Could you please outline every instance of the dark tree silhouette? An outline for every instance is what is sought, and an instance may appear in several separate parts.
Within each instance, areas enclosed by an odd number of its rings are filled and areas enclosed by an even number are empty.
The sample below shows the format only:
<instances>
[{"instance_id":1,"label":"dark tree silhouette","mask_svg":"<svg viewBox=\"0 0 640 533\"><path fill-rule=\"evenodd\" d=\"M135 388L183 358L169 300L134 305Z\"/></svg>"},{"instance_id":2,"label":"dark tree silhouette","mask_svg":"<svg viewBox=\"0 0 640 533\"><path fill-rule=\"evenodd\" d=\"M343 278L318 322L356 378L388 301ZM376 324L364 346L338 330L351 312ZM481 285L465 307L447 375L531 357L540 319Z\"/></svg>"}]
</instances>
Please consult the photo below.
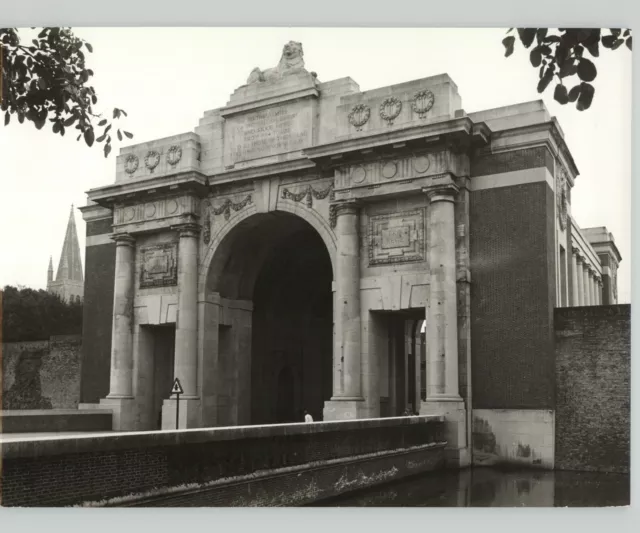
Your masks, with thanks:
<instances>
[{"instance_id":1,"label":"dark tree silhouette","mask_svg":"<svg viewBox=\"0 0 640 533\"><path fill-rule=\"evenodd\" d=\"M563 28L556 30L545 28L517 28L517 37L526 50L531 48L529 57L533 68L539 68L538 92L542 94L555 78L554 99L562 105L575 101L578 111L588 110L594 98L595 88L592 83L598 75L595 63L585 55L585 51L593 58L600 58L600 46L607 49L616 50L624 44L630 51L632 47L632 39L631 30L609 29L607 34L603 29ZM516 42L516 35L509 35L502 41L505 48L505 57L512 56ZM513 32L512 28L507 31L508 35Z\"/></svg>"},{"instance_id":2,"label":"dark tree silhouette","mask_svg":"<svg viewBox=\"0 0 640 533\"><path fill-rule=\"evenodd\" d=\"M95 88L88 84L94 73L86 64L85 53L94 51L89 43L75 36L71 28L44 28L26 45L21 39L21 35L16 28L0 28L0 44L2 75L0 108L4 114L4 125L8 125L13 114L21 124L25 120L32 122L38 129L42 129L49 120L53 133L63 135L71 126L78 131L77 141L82 138L90 148L95 143L102 143L105 157L112 151L112 121L93 111L98 101ZM114 108L111 119L115 120L127 115L123 109ZM134 136L130 133L116 128L117 138L122 141L123 135L129 138Z\"/></svg>"},{"instance_id":3,"label":"dark tree silhouette","mask_svg":"<svg viewBox=\"0 0 640 533\"><path fill-rule=\"evenodd\" d=\"M2 342L9 342L46 340L55 335L78 334L82 332L82 322L83 306L81 302L74 301L68 303L62 300L58 295L42 290L36 290L28 288L18 288L11 286L5 286L0 295L0 299L2 306Z\"/></svg>"}]
</instances>

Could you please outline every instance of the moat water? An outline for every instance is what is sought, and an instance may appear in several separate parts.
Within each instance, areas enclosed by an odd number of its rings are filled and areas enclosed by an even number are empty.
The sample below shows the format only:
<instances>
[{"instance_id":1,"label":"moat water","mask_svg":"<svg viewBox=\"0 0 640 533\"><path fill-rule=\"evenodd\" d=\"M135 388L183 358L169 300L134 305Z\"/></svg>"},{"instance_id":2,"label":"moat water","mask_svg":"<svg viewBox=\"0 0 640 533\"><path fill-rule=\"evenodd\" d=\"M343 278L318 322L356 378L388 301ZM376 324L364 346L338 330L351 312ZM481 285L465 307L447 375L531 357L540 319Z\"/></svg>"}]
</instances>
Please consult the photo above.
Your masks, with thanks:
<instances>
[{"instance_id":1,"label":"moat water","mask_svg":"<svg viewBox=\"0 0 640 533\"><path fill-rule=\"evenodd\" d=\"M630 505L630 475L584 472L525 470L501 470L490 468L474 468L462 470L449 470L433 472L321 502L318 506L359 507L375 506L382 507L396 506L419 507L597 507Z\"/></svg>"}]
</instances>

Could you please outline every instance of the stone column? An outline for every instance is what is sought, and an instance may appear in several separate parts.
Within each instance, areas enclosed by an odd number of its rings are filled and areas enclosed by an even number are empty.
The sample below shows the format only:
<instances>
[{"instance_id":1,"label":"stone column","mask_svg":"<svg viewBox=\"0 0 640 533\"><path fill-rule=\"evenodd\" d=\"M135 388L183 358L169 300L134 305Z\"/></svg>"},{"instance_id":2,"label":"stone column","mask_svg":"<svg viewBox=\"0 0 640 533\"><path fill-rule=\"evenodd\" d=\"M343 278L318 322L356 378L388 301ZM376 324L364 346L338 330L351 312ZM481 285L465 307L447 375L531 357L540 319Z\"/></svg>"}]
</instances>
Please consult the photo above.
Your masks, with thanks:
<instances>
[{"instance_id":1,"label":"stone column","mask_svg":"<svg viewBox=\"0 0 640 533\"><path fill-rule=\"evenodd\" d=\"M179 233L177 286L178 284L178 305L176 323L174 377L178 377L184 393L180 396L179 418L179 428L199 427L198 415L199 407L197 341L198 317L197 285L198 269L198 239L200 228L197 224L186 224L174 227ZM164 400L162 422L163 429L175 429L175 396L168 400Z\"/></svg>"},{"instance_id":2,"label":"stone column","mask_svg":"<svg viewBox=\"0 0 640 533\"><path fill-rule=\"evenodd\" d=\"M584 305L587 306L593 305L592 304L590 296L589 277L589 266L585 258L583 265L583 277L582 279L584 295Z\"/></svg>"},{"instance_id":3,"label":"stone column","mask_svg":"<svg viewBox=\"0 0 640 533\"><path fill-rule=\"evenodd\" d=\"M597 303L595 299L595 275L594 270L590 269L589 270L589 285L590 297L591 305L597 305Z\"/></svg>"},{"instance_id":4,"label":"stone column","mask_svg":"<svg viewBox=\"0 0 640 533\"><path fill-rule=\"evenodd\" d=\"M571 271L572 275L571 279L572 285L572 306L580 306L580 295L578 279L579 263L578 249L572 246L572 267Z\"/></svg>"},{"instance_id":5,"label":"stone column","mask_svg":"<svg viewBox=\"0 0 640 533\"><path fill-rule=\"evenodd\" d=\"M197 383L197 282L198 244L199 226L190 224L177 228L179 232L178 271L178 304L175 341L175 376L179 378L184 391L183 399L198 396Z\"/></svg>"},{"instance_id":6,"label":"stone column","mask_svg":"<svg viewBox=\"0 0 640 533\"><path fill-rule=\"evenodd\" d=\"M587 305L585 303L584 287L583 278L583 260L582 256L578 253L575 254L576 267L573 278L573 282L577 285L578 305L581 306Z\"/></svg>"},{"instance_id":7,"label":"stone column","mask_svg":"<svg viewBox=\"0 0 640 533\"><path fill-rule=\"evenodd\" d=\"M350 419L358 416L358 408L364 406L361 390L361 327L360 304L360 258L359 225L359 208L355 202L341 202L336 205L336 223L337 251L335 281L336 283L334 364L333 381L333 395L330 401L325 403L324 420Z\"/></svg>"},{"instance_id":8,"label":"stone column","mask_svg":"<svg viewBox=\"0 0 640 533\"><path fill-rule=\"evenodd\" d=\"M455 204L458 188L453 183L443 186L425 189L430 204L428 212L428 261L430 272L429 300L426 312L426 323L427 393L426 400L421 403L420 415L445 415L445 436L449 450L448 461L458 466L468 463L468 454L466 432L466 411L464 402L459 394L456 268Z\"/></svg>"},{"instance_id":9,"label":"stone column","mask_svg":"<svg viewBox=\"0 0 640 533\"><path fill-rule=\"evenodd\" d=\"M427 350L427 400L461 400L459 393L457 323L455 236L454 205L457 188L451 187L426 191L430 204L428 225L429 237L428 259L430 271L429 303L426 312L427 328L426 332Z\"/></svg>"},{"instance_id":10,"label":"stone column","mask_svg":"<svg viewBox=\"0 0 640 533\"><path fill-rule=\"evenodd\" d=\"M119 234L112 237L116 244L116 250L112 334L110 381L109 399L126 398L133 398L133 301L134 295L135 241L129 234Z\"/></svg>"},{"instance_id":11,"label":"stone column","mask_svg":"<svg viewBox=\"0 0 640 533\"><path fill-rule=\"evenodd\" d=\"M116 244L111 352L110 379L110 387L108 396L100 400L99 408L109 409L112 413L112 429L118 431L137 429L135 418L135 405L133 381L134 368L133 315L135 256L135 240L130 234L113 234L112 238Z\"/></svg>"},{"instance_id":12,"label":"stone column","mask_svg":"<svg viewBox=\"0 0 640 533\"><path fill-rule=\"evenodd\" d=\"M602 279L600 276L597 281L598 297L598 301L599 305L603 305L603 286Z\"/></svg>"}]
</instances>

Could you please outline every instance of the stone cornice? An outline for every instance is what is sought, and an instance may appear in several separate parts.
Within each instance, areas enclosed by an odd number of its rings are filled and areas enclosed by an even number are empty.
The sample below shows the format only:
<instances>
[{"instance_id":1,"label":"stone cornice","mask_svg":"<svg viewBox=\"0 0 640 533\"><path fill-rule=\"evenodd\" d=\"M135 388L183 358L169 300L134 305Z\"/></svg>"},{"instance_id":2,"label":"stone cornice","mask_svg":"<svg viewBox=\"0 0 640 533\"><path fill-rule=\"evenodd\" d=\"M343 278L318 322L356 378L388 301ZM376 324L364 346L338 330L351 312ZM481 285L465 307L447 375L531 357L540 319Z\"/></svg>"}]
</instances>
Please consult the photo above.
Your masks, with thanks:
<instances>
[{"instance_id":1,"label":"stone cornice","mask_svg":"<svg viewBox=\"0 0 640 533\"><path fill-rule=\"evenodd\" d=\"M90 190L86 193L90 200L103 207L112 207L115 203L122 202L141 197L148 198L150 194L161 192L193 192L201 196L206 195L206 177L199 172L188 172L150 179L133 180L129 182L110 185Z\"/></svg>"},{"instance_id":2,"label":"stone cornice","mask_svg":"<svg viewBox=\"0 0 640 533\"><path fill-rule=\"evenodd\" d=\"M107 219L111 219L113 216L113 210L109 208L104 207L97 204L88 205L79 207L78 206L78 210L82 213L83 220L86 222L97 220Z\"/></svg>"},{"instance_id":3,"label":"stone cornice","mask_svg":"<svg viewBox=\"0 0 640 533\"><path fill-rule=\"evenodd\" d=\"M215 174L209 176L207 182L210 187L225 184L232 182L236 183L242 181L278 174L288 173L317 167L314 163L305 157L288 161L231 170Z\"/></svg>"},{"instance_id":4,"label":"stone cornice","mask_svg":"<svg viewBox=\"0 0 640 533\"><path fill-rule=\"evenodd\" d=\"M350 138L308 148L303 150L303 154L312 160L326 160L339 159L343 156L351 153L374 149L390 145L411 141L418 141L428 138L457 135L475 140L479 143L485 144L489 142L491 132L487 125L483 122L475 124L468 116L441 122L415 126Z\"/></svg>"},{"instance_id":5,"label":"stone cornice","mask_svg":"<svg viewBox=\"0 0 640 533\"><path fill-rule=\"evenodd\" d=\"M258 110L264 107L292 101L308 97L318 97L319 95L317 88L309 86L310 87L298 88L294 90L255 100L229 105L219 110L220 116L224 118L228 118L236 114Z\"/></svg>"},{"instance_id":6,"label":"stone cornice","mask_svg":"<svg viewBox=\"0 0 640 533\"><path fill-rule=\"evenodd\" d=\"M500 147L490 146L491 153L496 153L526 148L543 145L547 146L555 157L559 157L561 155L568 165L568 176L569 184L573 187L575 179L580 173L571 154L560 130L556 119L552 118L550 121L523 126L505 130L498 131L492 134L492 140L499 140L511 137L520 137L527 134L544 133L550 133L550 138L529 140L524 142L519 142Z\"/></svg>"}]
</instances>

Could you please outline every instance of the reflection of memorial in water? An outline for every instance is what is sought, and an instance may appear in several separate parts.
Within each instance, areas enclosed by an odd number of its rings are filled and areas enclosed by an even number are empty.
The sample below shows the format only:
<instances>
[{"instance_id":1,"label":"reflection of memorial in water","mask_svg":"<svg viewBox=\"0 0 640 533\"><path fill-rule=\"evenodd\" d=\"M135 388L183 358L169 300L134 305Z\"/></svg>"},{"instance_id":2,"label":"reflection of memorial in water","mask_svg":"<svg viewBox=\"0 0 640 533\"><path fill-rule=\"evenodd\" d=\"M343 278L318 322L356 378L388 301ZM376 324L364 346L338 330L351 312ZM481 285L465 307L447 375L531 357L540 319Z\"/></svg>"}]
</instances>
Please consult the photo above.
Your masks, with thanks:
<instances>
[{"instance_id":1,"label":"reflection of memorial in water","mask_svg":"<svg viewBox=\"0 0 640 533\"><path fill-rule=\"evenodd\" d=\"M432 507L578 507L625 506L630 504L630 475L600 472L546 471L536 469L502 470L491 468L473 468L455 471L449 470L428 473L375 488L368 489L321 502L317 506L362 507L378 506L382 507L405 506Z\"/></svg>"}]
</instances>

